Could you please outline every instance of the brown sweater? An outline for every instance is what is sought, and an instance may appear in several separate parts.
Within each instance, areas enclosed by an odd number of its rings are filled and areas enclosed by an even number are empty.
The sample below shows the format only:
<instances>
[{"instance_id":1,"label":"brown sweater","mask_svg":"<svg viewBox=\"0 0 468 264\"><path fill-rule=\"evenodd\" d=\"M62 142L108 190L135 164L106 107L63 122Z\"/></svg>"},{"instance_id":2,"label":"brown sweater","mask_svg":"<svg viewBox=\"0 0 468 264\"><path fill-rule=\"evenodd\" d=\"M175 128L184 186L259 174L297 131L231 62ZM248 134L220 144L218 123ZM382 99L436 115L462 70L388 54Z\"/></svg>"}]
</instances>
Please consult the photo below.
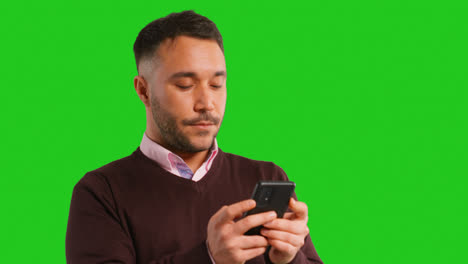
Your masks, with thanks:
<instances>
[{"instance_id":1,"label":"brown sweater","mask_svg":"<svg viewBox=\"0 0 468 264\"><path fill-rule=\"evenodd\" d=\"M161 168L157 163L148 158L137 148L130 156L117 160L86 174L74 187L71 202L66 237L66 259L68 264L115 263L129 263L155 264L172 263L176 264L199 263L211 263L206 247L207 225L211 216L224 205L228 205L250 198L253 189L258 180L287 180L287 176L281 168L271 162L257 161L223 152L220 148L211 168L203 178L197 182L178 177ZM308 235L304 244L292 263L322 263L316 252ZM270 263L267 254L247 261L246 263Z\"/></svg>"}]
</instances>

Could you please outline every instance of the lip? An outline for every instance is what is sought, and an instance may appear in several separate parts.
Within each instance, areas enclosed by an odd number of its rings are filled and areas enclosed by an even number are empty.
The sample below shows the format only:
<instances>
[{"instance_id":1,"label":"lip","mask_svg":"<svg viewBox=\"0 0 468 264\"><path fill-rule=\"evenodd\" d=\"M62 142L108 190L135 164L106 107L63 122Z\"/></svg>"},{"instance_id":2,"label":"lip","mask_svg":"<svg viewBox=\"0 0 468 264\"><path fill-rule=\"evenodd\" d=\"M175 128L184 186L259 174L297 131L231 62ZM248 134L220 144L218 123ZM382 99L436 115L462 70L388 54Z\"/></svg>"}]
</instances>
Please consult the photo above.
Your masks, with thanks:
<instances>
[{"instance_id":1,"label":"lip","mask_svg":"<svg viewBox=\"0 0 468 264\"><path fill-rule=\"evenodd\" d=\"M201 129L208 129L213 126L215 125L213 123L205 122L199 122L201 123L197 123L190 126L195 127Z\"/></svg>"},{"instance_id":2,"label":"lip","mask_svg":"<svg viewBox=\"0 0 468 264\"><path fill-rule=\"evenodd\" d=\"M194 126L206 126L215 125L213 123L207 122L200 122L193 125Z\"/></svg>"}]
</instances>

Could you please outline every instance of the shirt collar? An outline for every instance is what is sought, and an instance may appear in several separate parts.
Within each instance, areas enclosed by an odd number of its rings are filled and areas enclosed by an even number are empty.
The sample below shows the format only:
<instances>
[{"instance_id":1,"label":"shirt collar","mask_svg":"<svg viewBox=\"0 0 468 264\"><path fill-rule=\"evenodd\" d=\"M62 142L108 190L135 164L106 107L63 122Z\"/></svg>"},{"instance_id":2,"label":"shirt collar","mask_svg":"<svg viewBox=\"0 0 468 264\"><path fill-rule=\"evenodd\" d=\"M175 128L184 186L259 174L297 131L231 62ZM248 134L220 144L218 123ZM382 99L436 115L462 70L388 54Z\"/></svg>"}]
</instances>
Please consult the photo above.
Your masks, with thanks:
<instances>
[{"instance_id":1,"label":"shirt collar","mask_svg":"<svg viewBox=\"0 0 468 264\"><path fill-rule=\"evenodd\" d=\"M144 155L156 162L164 169L171 172L174 168L174 164L181 162L186 163L182 158L171 151L165 148L156 142L152 140L147 136L145 131L142 140L140 144L140 149ZM202 165L202 168L204 165L206 170L209 170L214 159L214 158L218 152L218 146L216 137L212 146L209 153L208 157Z\"/></svg>"}]
</instances>

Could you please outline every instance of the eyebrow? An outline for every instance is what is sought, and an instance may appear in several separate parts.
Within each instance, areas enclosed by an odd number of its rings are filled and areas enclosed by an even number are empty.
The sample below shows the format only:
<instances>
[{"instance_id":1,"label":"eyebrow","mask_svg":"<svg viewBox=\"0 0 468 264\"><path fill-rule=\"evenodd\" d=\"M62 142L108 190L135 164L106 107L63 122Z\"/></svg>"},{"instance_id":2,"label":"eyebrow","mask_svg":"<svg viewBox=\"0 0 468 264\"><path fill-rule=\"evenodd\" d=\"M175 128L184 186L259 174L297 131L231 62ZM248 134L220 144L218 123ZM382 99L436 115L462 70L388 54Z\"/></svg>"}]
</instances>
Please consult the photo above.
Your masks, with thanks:
<instances>
[{"instance_id":1,"label":"eyebrow","mask_svg":"<svg viewBox=\"0 0 468 264\"><path fill-rule=\"evenodd\" d=\"M169 77L169 81L170 80L182 77L197 77L197 74L194 72L178 72L173 74ZM224 71L217 71L213 76L213 77L220 76L226 76L226 72Z\"/></svg>"}]
</instances>

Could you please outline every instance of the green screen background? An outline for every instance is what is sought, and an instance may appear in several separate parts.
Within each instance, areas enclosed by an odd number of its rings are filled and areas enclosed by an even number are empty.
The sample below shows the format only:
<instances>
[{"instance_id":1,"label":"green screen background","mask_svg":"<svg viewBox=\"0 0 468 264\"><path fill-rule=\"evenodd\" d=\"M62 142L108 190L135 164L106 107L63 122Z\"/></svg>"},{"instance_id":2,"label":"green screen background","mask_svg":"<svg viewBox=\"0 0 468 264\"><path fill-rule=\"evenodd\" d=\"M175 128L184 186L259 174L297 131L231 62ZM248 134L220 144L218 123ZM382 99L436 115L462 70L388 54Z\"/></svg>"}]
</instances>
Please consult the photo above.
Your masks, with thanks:
<instances>
[{"instance_id":1,"label":"green screen background","mask_svg":"<svg viewBox=\"0 0 468 264\"><path fill-rule=\"evenodd\" d=\"M175 5L167 1L32 1L4 2L0 3L1 69L1 182L0 186L2 263L65 263L65 235L72 188L85 173L131 153L138 146L145 128L145 111L133 88L133 77L137 74L131 47L139 31L149 22L170 13L191 9L214 20L223 35L228 75L227 83L228 95L225 117L217 140L224 151L255 159L272 161L282 167L296 184L297 197L308 204L310 234L320 256L327 263L466 263L467 209L467 38L468 34L467 9L463 1L394 1L176 1Z\"/></svg>"}]
</instances>

